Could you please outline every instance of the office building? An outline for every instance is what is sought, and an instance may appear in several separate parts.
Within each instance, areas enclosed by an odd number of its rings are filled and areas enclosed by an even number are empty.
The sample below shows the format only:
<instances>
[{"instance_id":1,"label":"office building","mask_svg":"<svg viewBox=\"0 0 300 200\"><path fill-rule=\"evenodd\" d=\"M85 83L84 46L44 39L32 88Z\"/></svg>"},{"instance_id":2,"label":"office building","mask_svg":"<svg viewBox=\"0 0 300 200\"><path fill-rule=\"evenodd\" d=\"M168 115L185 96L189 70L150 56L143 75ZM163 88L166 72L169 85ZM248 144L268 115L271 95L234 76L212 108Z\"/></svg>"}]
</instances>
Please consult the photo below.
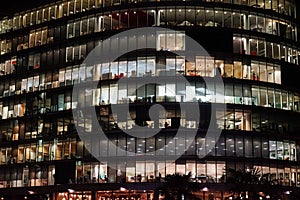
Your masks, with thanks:
<instances>
[{"instance_id":1,"label":"office building","mask_svg":"<svg viewBox=\"0 0 300 200\"><path fill-rule=\"evenodd\" d=\"M270 179L279 183L285 191L300 187L300 110L299 57L300 53L299 36L299 26L296 13L296 0L217 0L183 1L62 0L4 17L0 21L0 199L6 199L96 200L113 199L156 199L163 198L157 190L166 175L177 173L186 174L190 171L192 180L204 189L194 194L202 199L230 199L227 183L228 169L243 170L259 169L262 174L270 174ZM126 164L123 152L115 151L115 161L95 159L87 149L91 147L77 135L78 127L93 134L93 124L88 120L80 124L74 121L72 110L77 108L78 102L72 98L72 85L78 83L99 81L98 87L78 94L78 98L95 107L99 123L110 141L136 157L134 163ZM81 68L81 64L92 50L104 40L119 32L142 27L160 27L176 30L157 33L156 50L129 53L111 62L99 63ZM223 131L217 140L205 140L205 134L209 126L210 106L214 103L212 97L215 91L210 90L202 77L213 78L217 72L221 74L224 84L226 111L213 116L218 129ZM140 80L145 77L158 77L162 75L169 76L183 75L189 82L188 86L180 83L150 84L132 90L132 85L118 86L117 81L121 78ZM186 34L204 47L210 56L198 55L188 59L170 52L185 51ZM158 135L146 139L129 136L123 131L132 129L135 124L145 127L162 129ZM180 110L179 103L184 104L195 102L199 105L201 116L198 120L191 120L184 111ZM172 145L168 142L173 139L179 126L187 133L197 130L194 140L186 147L187 141L179 137ZM153 103L165 106L166 112L153 121L145 114ZM130 116L123 118L110 111L113 104L130 104ZM162 160L148 158L141 156L152 152ZM196 94L191 99L186 90L192 90ZM100 141L102 147L109 149L107 141ZM204 150L208 143L213 143L213 149ZM206 157L197 157L199 151L205 152ZM185 150L183 155L177 155L180 150ZM180 157L173 163L172 157Z\"/></svg>"}]
</instances>

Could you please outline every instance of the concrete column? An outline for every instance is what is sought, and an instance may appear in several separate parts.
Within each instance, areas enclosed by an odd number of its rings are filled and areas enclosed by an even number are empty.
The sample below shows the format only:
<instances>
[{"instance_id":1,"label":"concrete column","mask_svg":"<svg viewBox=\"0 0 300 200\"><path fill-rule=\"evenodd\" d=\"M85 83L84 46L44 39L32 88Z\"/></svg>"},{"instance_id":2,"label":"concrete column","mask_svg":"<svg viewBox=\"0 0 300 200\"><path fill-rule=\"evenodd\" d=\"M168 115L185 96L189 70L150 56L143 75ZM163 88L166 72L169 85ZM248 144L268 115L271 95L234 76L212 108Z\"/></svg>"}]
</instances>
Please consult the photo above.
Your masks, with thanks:
<instances>
[{"instance_id":1,"label":"concrete column","mask_svg":"<svg viewBox=\"0 0 300 200\"><path fill-rule=\"evenodd\" d=\"M158 15L156 11L157 10L152 10L151 12L153 13L154 19L154 26L155 26L159 25L157 23L157 15Z\"/></svg>"},{"instance_id":2,"label":"concrete column","mask_svg":"<svg viewBox=\"0 0 300 200\"><path fill-rule=\"evenodd\" d=\"M161 14L163 11L162 10L158 10L156 20L156 26L160 26Z\"/></svg>"},{"instance_id":3,"label":"concrete column","mask_svg":"<svg viewBox=\"0 0 300 200\"><path fill-rule=\"evenodd\" d=\"M92 191L91 198L91 200L96 200L97 198L97 192L96 191Z\"/></svg>"},{"instance_id":4,"label":"concrete column","mask_svg":"<svg viewBox=\"0 0 300 200\"><path fill-rule=\"evenodd\" d=\"M160 190L156 189L154 191L154 200L158 200L159 198L159 191Z\"/></svg>"},{"instance_id":5,"label":"concrete column","mask_svg":"<svg viewBox=\"0 0 300 200\"><path fill-rule=\"evenodd\" d=\"M56 200L56 195L57 194L54 193L50 194L50 200Z\"/></svg>"},{"instance_id":6,"label":"concrete column","mask_svg":"<svg viewBox=\"0 0 300 200\"><path fill-rule=\"evenodd\" d=\"M249 22L248 15L243 15L243 25L244 25L243 29L248 30L249 30L249 25L248 20Z\"/></svg>"}]
</instances>

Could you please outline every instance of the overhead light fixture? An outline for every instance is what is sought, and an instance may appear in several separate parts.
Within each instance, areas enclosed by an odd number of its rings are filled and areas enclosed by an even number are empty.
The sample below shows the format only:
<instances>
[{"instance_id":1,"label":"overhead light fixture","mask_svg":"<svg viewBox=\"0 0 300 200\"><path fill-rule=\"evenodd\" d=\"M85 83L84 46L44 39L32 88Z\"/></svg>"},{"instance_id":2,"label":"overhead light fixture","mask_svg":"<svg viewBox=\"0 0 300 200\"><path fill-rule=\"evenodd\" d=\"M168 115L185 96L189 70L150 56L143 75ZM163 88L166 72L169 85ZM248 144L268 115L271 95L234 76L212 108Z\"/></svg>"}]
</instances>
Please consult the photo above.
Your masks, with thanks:
<instances>
[{"instance_id":1,"label":"overhead light fixture","mask_svg":"<svg viewBox=\"0 0 300 200\"><path fill-rule=\"evenodd\" d=\"M68 189L68 192L71 193L75 192L76 191L72 189Z\"/></svg>"},{"instance_id":2,"label":"overhead light fixture","mask_svg":"<svg viewBox=\"0 0 300 200\"><path fill-rule=\"evenodd\" d=\"M289 195L291 192L292 191L285 191L285 194Z\"/></svg>"}]
</instances>

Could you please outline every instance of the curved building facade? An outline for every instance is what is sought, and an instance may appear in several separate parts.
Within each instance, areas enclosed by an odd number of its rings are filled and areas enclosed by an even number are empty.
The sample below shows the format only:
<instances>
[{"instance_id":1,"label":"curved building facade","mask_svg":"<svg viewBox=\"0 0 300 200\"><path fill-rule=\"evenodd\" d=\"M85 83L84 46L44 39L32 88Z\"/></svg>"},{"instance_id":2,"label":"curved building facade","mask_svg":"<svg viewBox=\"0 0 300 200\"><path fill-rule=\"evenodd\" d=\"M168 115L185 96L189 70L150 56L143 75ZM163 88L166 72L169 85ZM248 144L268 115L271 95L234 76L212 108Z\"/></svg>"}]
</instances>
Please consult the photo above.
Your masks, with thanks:
<instances>
[{"instance_id":1,"label":"curved building facade","mask_svg":"<svg viewBox=\"0 0 300 200\"><path fill-rule=\"evenodd\" d=\"M164 199L158 190L166 175L177 173L184 174L191 173L191 180L203 188L194 194L201 199L233 199L228 183L228 170L258 170L262 174L269 174L270 181L275 181L282 186L282 199L288 199L292 189L297 190L300 185L300 138L298 132L300 128L300 86L297 76L300 72L299 24L296 17L297 4L295 0L212 0L190 1L65 0L56 2L5 17L0 22L0 199L6 199L96 200L113 199ZM156 33L154 49L132 51L111 61L82 65L92 50L111 36L129 30L142 27L165 28ZM106 138L96 142L82 139L78 132L97 134L97 129L87 114L82 122L72 115L81 105L93 107ZM219 75L223 79L224 96L221 103L227 106L222 112L211 113L213 104L220 104L214 99L218 89L205 82ZM199 54L188 58L179 53L187 50L187 36L198 42L209 54ZM146 138L126 134L136 126L150 129L160 129L159 134ZM148 78L175 77L181 75L189 83L175 82L136 84ZM119 39L113 42L121 47L138 42L147 43L150 35ZM188 112L180 106L192 104L199 106L199 117L190 117ZM112 105L121 106L126 104L129 108L127 116L112 112ZM206 135L212 121L215 130L221 130L220 137L207 139ZM74 95L73 86L82 83L87 85L96 82L97 87L84 89ZM147 114L152 105L164 106L164 112L156 111L156 120ZM175 137L179 127L184 133L184 137ZM119 86L118 81L123 78L130 80ZM109 150L112 144L120 148L113 152ZM186 138L192 133L196 133L192 141ZM100 155L100 160L95 155L95 151Z\"/></svg>"}]
</instances>

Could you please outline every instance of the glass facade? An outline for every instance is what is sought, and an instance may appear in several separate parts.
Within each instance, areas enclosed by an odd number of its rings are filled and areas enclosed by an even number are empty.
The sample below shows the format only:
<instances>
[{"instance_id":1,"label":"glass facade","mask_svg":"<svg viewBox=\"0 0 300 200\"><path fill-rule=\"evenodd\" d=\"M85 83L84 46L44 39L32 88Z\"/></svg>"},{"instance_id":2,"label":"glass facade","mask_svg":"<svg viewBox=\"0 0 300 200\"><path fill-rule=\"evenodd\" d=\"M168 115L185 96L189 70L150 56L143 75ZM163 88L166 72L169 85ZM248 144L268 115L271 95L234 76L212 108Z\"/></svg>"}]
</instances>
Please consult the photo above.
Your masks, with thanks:
<instances>
[{"instance_id":1,"label":"glass facade","mask_svg":"<svg viewBox=\"0 0 300 200\"><path fill-rule=\"evenodd\" d=\"M43 23L50 20L62 18L68 16L82 12L89 12L89 10L105 7L120 5L125 4L136 4L138 1L119 1L111 0L113 1L99 0L71 0L67 1L61 1L61 3L49 5L15 14L13 18L9 18L1 20L1 32L4 33L11 30L21 29L21 28L34 25ZM258 8L257 10L268 10L292 17L296 17L296 9L294 0L273 0L271 1L265 0L205 0L202 2L206 2L207 5L215 3L223 3L226 7L231 4L251 6L251 7ZM147 1L150 2L157 2L155 1ZM240 18L237 15L236 19Z\"/></svg>"},{"instance_id":2,"label":"glass facade","mask_svg":"<svg viewBox=\"0 0 300 200\"><path fill-rule=\"evenodd\" d=\"M191 173L191 181L203 186L217 185L218 189L196 193L201 199L228 199L230 195L226 188L229 169L259 169L262 174L269 174L270 180L288 187L300 187L300 141L299 134L300 90L294 85L288 84L289 70L293 68L295 73L299 73L299 24L296 19L295 0L209 0L196 2L162 1L71 0L56 2L0 19L0 199L27 199L18 189L37 186L47 188L63 185L66 189L53 189L44 199L58 200L83 199L95 200L114 199L161 199L154 184L161 184L167 175L176 173L183 174ZM168 31L160 31L156 33L155 48L145 52L134 52L110 62L99 62L92 65L82 65L90 52L104 40L119 32L138 27L157 27L172 28ZM82 102L96 111L97 120L107 137L98 144L103 150L98 153L104 160L93 158L94 143L80 140L77 131L84 130L89 134L95 134L96 126L88 115L84 122L74 119L72 111L80 107ZM214 96L218 92L204 80L212 80L220 74L224 83L224 98L221 103L227 104L224 112L211 113L210 106L216 103ZM209 56L200 54L188 57L176 55L187 50L187 36L192 37L208 49ZM124 134L133 129L136 124L151 130L158 129L162 130L156 135L146 139ZM171 83L167 81L156 84L138 85L138 81L146 78L175 77L180 75L187 79L187 83L181 82ZM144 37L120 38L112 43L119 47L134 43L146 43L154 35ZM191 103L199 105L201 117L191 120L187 110L181 108L180 104L187 105ZM219 139L208 140L205 136L212 118L215 127L222 132ZM147 114L151 106L156 104L163 106L166 110L158 113L158 120L152 120ZM83 90L73 95L73 86L78 83L97 84L96 88ZM112 105L122 106L129 104L128 117L112 112ZM18 197L6 194L7 188L16 189ZM175 136L179 127L185 131L182 139ZM186 138L196 130L196 134L192 143ZM118 85L118 81L123 78L127 80L126 84ZM122 150L110 151L115 144ZM123 160L132 156L133 162L128 163ZM72 190L66 186L77 186L83 187ZM135 188L128 191L123 185ZM209 33L216 37L210 40ZM193 98L188 91L194 92Z\"/></svg>"}]
</instances>

